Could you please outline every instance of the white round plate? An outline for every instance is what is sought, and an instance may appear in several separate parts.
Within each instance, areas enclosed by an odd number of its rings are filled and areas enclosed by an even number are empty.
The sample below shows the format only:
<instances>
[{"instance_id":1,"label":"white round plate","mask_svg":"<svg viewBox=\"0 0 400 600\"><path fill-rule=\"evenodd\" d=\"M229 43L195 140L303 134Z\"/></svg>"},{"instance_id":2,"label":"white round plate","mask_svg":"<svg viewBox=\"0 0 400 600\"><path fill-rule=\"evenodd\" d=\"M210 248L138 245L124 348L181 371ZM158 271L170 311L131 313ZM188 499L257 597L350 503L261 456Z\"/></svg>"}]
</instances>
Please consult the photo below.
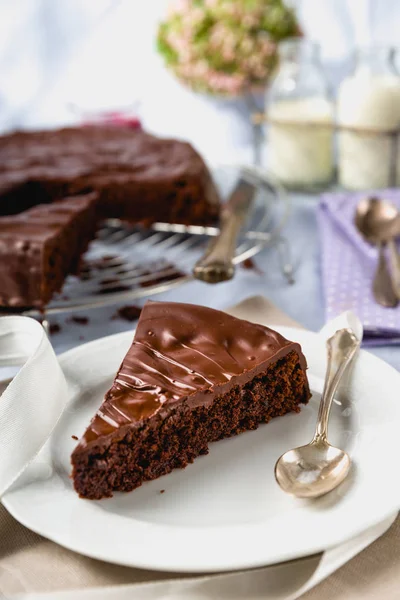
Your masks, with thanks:
<instances>
[{"instance_id":1,"label":"white round plate","mask_svg":"<svg viewBox=\"0 0 400 600\"><path fill-rule=\"evenodd\" d=\"M257 567L312 554L345 541L394 513L400 506L398 426L400 422L399 373L372 355L362 351L354 370L346 401L334 405L330 425L330 440L350 452L355 464L351 474L341 487L323 498L312 501L295 499L284 494L274 481L274 464L278 457L289 448L308 442L313 432L325 366L325 344L319 335L295 329L279 328L285 336L301 343L309 364L309 374L313 397L300 414L290 414L237 437L212 444L209 455L200 457L184 470L177 470L130 493L117 493L113 499L98 501L80 500L71 486L69 457L76 443L70 436L80 436L100 403L132 339L132 333L120 334L89 343L62 355L60 360L71 386L70 402L51 439L15 486L1 500L16 519L32 530L76 552L118 564L166 571L206 572Z\"/></svg>"}]
</instances>

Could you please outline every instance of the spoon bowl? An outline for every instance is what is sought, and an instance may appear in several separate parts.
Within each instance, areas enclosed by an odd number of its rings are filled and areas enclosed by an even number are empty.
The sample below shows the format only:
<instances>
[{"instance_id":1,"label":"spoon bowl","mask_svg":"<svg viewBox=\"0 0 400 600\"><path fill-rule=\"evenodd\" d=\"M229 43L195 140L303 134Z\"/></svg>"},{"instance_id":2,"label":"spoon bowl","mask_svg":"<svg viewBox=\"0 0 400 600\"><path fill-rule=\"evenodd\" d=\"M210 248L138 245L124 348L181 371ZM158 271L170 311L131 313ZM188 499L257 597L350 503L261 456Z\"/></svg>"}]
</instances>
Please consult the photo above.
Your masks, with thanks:
<instances>
[{"instance_id":1,"label":"spoon bowl","mask_svg":"<svg viewBox=\"0 0 400 600\"><path fill-rule=\"evenodd\" d=\"M282 455L275 465L275 477L281 488L288 493L303 498L315 498L323 495L333 490L347 477L351 464L350 456L344 451L321 440L314 440L310 444L291 450Z\"/></svg>"},{"instance_id":2,"label":"spoon bowl","mask_svg":"<svg viewBox=\"0 0 400 600\"><path fill-rule=\"evenodd\" d=\"M389 201L380 198L372 197L368 197L361 200L357 206L355 220L355 224L360 233L371 243L385 242L389 239L400 234L400 216L397 207Z\"/></svg>"}]
</instances>

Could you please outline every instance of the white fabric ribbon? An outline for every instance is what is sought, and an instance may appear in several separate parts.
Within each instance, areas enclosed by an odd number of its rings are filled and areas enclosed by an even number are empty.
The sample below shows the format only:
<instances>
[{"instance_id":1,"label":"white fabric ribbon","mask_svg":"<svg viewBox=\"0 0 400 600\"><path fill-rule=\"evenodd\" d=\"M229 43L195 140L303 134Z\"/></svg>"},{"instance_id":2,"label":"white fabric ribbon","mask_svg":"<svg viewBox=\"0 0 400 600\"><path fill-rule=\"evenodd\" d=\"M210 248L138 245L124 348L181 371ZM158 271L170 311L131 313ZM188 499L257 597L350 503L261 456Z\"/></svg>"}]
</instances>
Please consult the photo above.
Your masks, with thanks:
<instances>
[{"instance_id":1,"label":"white fabric ribbon","mask_svg":"<svg viewBox=\"0 0 400 600\"><path fill-rule=\"evenodd\" d=\"M8 385L0 398L0 497L4 494L36 456L50 436L65 407L68 398L67 383L53 349L43 328L38 322L31 318L16 316L8 316L0 319L0 366L17 365L21 367L17 375Z\"/></svg>"}]
</instances>

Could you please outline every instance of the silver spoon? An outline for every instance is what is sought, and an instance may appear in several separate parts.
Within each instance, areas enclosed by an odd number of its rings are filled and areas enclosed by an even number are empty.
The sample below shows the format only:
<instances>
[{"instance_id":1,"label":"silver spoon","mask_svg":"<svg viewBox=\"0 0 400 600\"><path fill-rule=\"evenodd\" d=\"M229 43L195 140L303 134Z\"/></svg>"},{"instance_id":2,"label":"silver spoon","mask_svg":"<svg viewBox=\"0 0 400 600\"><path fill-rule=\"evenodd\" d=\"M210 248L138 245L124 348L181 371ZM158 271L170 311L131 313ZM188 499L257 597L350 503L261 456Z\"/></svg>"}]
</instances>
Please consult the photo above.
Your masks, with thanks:
<instances>
[{"instance_id":1,"label":"silver spoon","mask_svg":"<svg viewBox=\"0 0 400 600\"><path fill-rule=\"evenodd\" d=\"M385 200L371 197L361 200L358 204L355 219L355 226L368 242L377 245L379 254L378 264L373 283L373 291L376 301L380 304L387 307L396 307L400 297L400 261L394 239L400 232L400 219L397 207ZM385 247L387 243L389 250L392 274L388 267L385 254Z\"/></svg>"},{"instance_id":2,"label":"silver spoon","mask_svg":"<svg viewBox=\"0 0 400 600\"><path fill-rule=\"evenodd\" d=\"M329 444L327 439L328 421L333 398L342 377L355 355L359 346L359 341L351 329L341 329L327 340L328 362L326 377L320 404L315 435L309 444L290 450L281 456L275 466L275 478L282 489L286 492L299 497L308 498L318 497L331 491L339 485L346 477L350 469L351 459L346 452Z\"/></svg>"}]
</instances>

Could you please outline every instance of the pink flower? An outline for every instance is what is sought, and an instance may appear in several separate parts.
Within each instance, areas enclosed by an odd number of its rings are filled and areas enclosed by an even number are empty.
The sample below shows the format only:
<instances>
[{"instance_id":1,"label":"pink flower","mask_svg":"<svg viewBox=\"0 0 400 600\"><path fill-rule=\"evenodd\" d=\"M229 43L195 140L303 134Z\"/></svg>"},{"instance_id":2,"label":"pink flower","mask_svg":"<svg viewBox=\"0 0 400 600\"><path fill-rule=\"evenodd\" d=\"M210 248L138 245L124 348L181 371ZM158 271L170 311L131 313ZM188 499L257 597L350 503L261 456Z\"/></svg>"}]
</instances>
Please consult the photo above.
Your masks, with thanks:
<instances>
[{"instance_id":1,"label":"pink flower","mask_svg":"<svg viewBox=\"0 0 400 600\"><path fill-rule=\"evenodd\" d=\"M224 24L220 23L217 23L213 28L211 31L210 39L211 43L215 46L218 46L223 43L228 32L229 31Z\"/></svg>"},{"instance_id":2,"label":"pink flower","mask_svg":"<svg viewBox=\"0 0 400 600\"><path fill-rule=\"evenodd\" d=\"M199 7L194 7L190 12L190 14L192 22L197 23L202 21L204 17L204 11Z\"/></svg>"},{"instance_id":3,"label":"pink flower","mask_svg":"<svg viewBox=\"0 0 400 600\"><path fill-rule=\"evenodd\" d=\"M180 55L186 55L190 52L191 48L191 41L190 37L184 36L179 35L176 31L170 31L168 34L167 39L172 48Z\"/></svg>"},{"instance_id":4,"label":"pink flower","mask_svg":"<svg viewBox=\"0 0 400 600\"><path fill-rule=\"evenodd\" d=\"M230 46L224 46L221 53L222 57L225 60L223 61L229 62L233 61L235 57L235 53L234 48L233 48Z\"/></svg>"},{"instance_id":5,"label":"pink flower","mask_svg":"<svg viewBox=\"0 0 400 600\"><path fill-rule=\"evenodd\" d=\"M268 70L265 65L258 65L256 69L254 69L254 74L258 80L263 80L267 77L268 73Z\"/></svg>"},{"instance_id":6,"label":"pink flower","mask_svg":"<svg viewBox=\"0 0 400 600\"><path fill-rule=\"evenodd\" d=\"M276 46L267 30L260 28L274 25L274 12L282 0L254 0L246 2L242 0L174 0L171 4L172 18L164 22L161 36L175 53L176 57L161 50L166 57L167 63L184 82L196 89L206 90L221 94L240 94L244 87L254 82L265 81L270 74L276 52ZM286 37L296 34L296 23L289 17L287 23ZM228 64L233 73L226 73Z\"/></svg>"},{"instance_id":7,"label":"pink flower","mask_svg":"<svg viewBox=\"0 0 400 600\"><path fill-rule=\"evenodd\" d=\"M173 16L173 15L181 13L185 13L189 11L191 7L191 0L172 0L169 5L168 10L168 12L169 16Z\"/></svg>"},{"instance_id":8,"label":"pink flower","mask_svg":"<svg viewBox=\"0 0 400 600\"><path fill-rule=\"evenodd\" d=\"M225 12L230 15L230 16L235 18L235 17L239 20L241 20L243 16L243 9L240 3L241 2L226 2L224 6Z\"/></svg>"},{"instance_id":9,"label":"pink flower","mask_svg":"<svg viewBox=\"0 0 400 600\"><path fill-rule=\"evenodd\" d=\"M253 14L249 13L245 15L244 15L241 21L242 24L247 28L257 27L259 20L256 14Z\"/></svg>"},{"instance_id":10,"label":"pink flower","mask_svg":"<svg viewBox=\"0 0 400 600\"><path fill-rule=\"evenodd\" d=\"M254 48L254 42L252 38L246 37L241 41L240 48L244 53L249 54Z\"/></svg>"}]
</instances>

